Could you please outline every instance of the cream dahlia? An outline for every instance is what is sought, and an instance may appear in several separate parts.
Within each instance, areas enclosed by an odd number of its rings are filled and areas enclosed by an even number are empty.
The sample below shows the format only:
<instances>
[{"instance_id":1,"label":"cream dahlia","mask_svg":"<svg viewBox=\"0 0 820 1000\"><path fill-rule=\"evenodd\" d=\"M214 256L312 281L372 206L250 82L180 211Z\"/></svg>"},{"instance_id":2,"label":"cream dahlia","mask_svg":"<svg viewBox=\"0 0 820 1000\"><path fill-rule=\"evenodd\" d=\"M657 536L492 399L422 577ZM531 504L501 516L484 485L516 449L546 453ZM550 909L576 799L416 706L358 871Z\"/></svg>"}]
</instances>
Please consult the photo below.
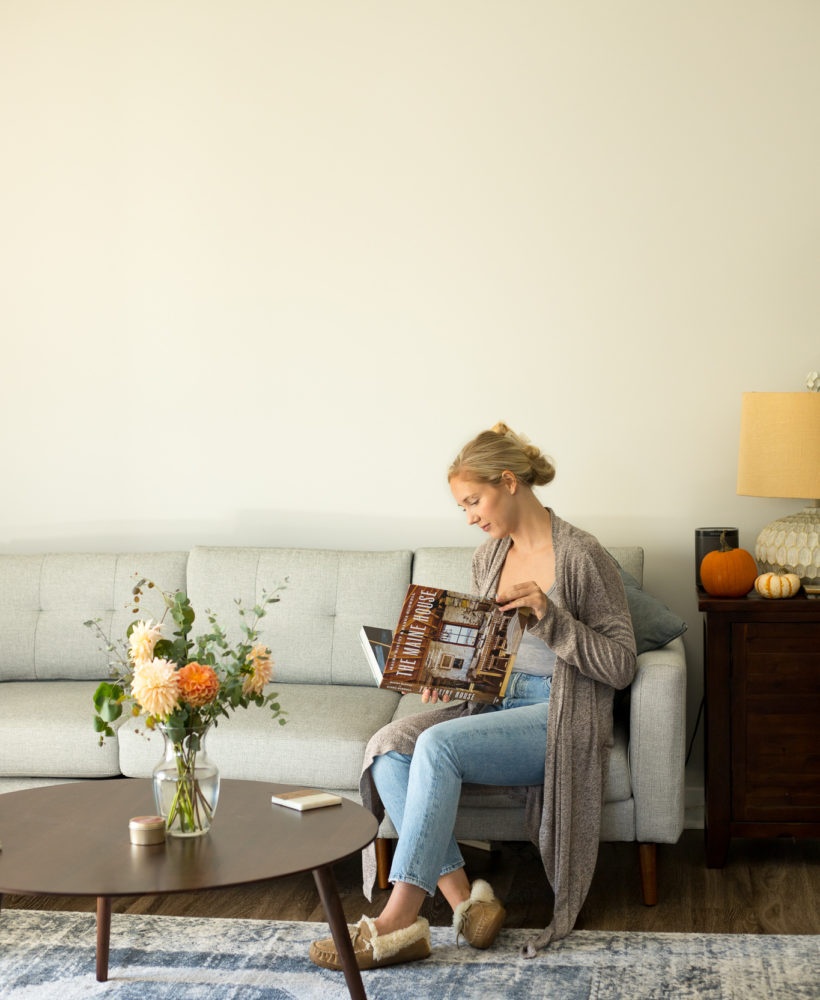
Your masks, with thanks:
<instances>
[{"instance_id":1,"label":"cream dahlia","mask_svg":"<svg viewBox=\"0 0 820 1000\"><path fill-rule=\"evenodd\" d=\"M166 717L179 706L179 684L175 665L164 658L140 661L135 668L131 689L132 694L144 712L159 719Z\"/></svg>"},{"instance_id":2,"label":"cream dahlia","mask_svg":"<svg viewBox=\"0 0 820 1000\"><path fill-rule=\"evenodd\" d=\"M219 691L220 683L218 676L211 666L200 664L194 661L180 668L177 673L180 699L195 708L201 707L214 701Z\"/></svg>"},{"instance_id":3,"label":"cream dahlia","mask_svg":"<svg viewBox=\"0 0 820 1000\"><path fill-rule=\"evenodd\" d=\"M161 626L149 619L148 621L138 621L134 626L129 637L129 655L133 663L140 663L144 661L150 661L153 657L154 647L161 637Z\"/></svg>"},{"instance_id":4,"label":"cream dahlia","mask_svg":"<svg viewBox=\"0 0 820 1000\"><path fill-rule=\"evenodd\" d=\"M271 679L273 671L273 663L270 657L270 652L264 644L258 644L252 647L248 662L251 671L243 677L243 695L257 695L261 693L265 686Z\"/></svg>"}]
</instances>

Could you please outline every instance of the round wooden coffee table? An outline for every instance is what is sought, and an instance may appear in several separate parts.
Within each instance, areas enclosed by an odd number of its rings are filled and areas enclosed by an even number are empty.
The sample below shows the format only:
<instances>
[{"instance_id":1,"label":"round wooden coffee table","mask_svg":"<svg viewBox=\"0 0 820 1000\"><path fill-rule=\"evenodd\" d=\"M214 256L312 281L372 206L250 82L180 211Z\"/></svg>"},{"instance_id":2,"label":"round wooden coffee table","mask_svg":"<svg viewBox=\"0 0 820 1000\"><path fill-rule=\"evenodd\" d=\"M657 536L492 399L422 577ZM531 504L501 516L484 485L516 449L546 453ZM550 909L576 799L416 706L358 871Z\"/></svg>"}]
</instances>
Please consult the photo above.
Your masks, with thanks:
<instances>
[{"instance_id":1,"label":"round wooden coffee table","mask_svg":"<svg viewBox=\"0 0 820 1000\"><path fill-rule=\"evenodd\" d=\"M97 980L107 980L112 897L187 892L233 886L312 871L336 947L345 965L344 973L351 998L366 1000L331 865L367 846L376 836L378 822L366 809L344 798L343 804L302 813L271 804L271 795L293 786L223 779L214 824L205 836L187 839L169 837L159 846L134 846L129 839L129 818L156 812L150 780L124 779L84 781L0 794L0 894L97 896Z\"/></svg>"}]
</instances>

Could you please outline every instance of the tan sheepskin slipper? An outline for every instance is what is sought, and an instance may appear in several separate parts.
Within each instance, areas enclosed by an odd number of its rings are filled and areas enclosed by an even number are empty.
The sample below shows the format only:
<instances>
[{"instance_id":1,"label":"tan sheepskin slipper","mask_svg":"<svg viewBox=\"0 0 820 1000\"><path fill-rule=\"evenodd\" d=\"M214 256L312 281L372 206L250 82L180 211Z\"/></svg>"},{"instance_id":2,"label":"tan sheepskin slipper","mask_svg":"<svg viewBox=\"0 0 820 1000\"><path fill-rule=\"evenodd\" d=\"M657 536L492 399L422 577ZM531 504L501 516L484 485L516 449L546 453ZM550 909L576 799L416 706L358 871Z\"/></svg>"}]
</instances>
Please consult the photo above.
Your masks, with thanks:
<instances>
[{"instance_id":1,"label":"tan sheepskin slipper","mask_svg":"<svg viewBox=\"0 0 820 1000\"><path fill-rule=\"evenodd\" d=\"M365 970L420 960L428 957L432 951L428 920L420 917L410 927L382 935L377 932L374 921L364 915L357 925L350 928L354 952L359 969ZM343 967L334 942L331 938L313 942L310 947L309 958L318 966L340 972Z\"/></svg>"},{"instance_id":2,"label":"tan sheepskin slipper","mask_svg":"<svg viewBox=\"0 0 820 1000\"><path fill-rule=\"evenodd\" d=\"M495 896L489 884L482 880L476 880L471 887L470 898L457 906L453 916L453 926L456 932L457 944L462 935L474 948L485 949L492 945L506 918L506 911Z\"/></svg>"}]
</instances>

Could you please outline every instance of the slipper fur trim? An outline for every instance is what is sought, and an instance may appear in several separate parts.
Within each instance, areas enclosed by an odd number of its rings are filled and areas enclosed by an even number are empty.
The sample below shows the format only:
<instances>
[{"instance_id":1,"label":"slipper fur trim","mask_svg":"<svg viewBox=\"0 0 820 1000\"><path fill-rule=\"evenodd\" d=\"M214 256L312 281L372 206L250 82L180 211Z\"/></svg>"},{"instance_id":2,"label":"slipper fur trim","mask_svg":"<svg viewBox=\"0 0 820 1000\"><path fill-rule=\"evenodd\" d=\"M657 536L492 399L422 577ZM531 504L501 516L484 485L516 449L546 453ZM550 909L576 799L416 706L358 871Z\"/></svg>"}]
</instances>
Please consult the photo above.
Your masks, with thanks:
<instances>
[{"instance_id":1,"label":"slipper fur trim","mask_svg":"<svg viewBox=\"0 0 820 1000\"><path fill-rule=\"evenodd\" d=\"M478 879L472 885L469 899L457 905L453 914L453 926L456 932L460 932L465 917L468 910L473 902L480 902L491 903L495 898L494 893L490 885L484 880Z\"/></svg>"},{"instance_id":2,"label":"slipper fur trim","mask_svg":"<svg viewBox=\"0 0 820 1000\"><path fill-rule=\"evenodd\" d=\"M380 962L397 954L406 947L424 938L430 946L430 932L428 920L420 916L411 926L386 934L378 934L373 918L362 916L360 923L365 925L368 929L374 961Z\"/></svg>"}]
</instances>

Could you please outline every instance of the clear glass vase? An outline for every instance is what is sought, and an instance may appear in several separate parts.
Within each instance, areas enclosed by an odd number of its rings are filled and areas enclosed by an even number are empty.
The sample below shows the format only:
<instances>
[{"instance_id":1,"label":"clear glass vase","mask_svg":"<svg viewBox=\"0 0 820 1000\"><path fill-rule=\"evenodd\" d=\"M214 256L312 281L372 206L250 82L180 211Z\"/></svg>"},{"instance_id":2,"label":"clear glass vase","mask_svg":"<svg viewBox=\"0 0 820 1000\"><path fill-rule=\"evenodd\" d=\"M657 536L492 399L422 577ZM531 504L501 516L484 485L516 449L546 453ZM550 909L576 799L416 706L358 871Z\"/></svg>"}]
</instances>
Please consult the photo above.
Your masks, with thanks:
<instances>
[{"instance_id":1,"label":"clear glass vase","mask_svg":"<svg viewBox=\"0 0 820 1000\"><path fill-rule=\"evenodd\" d=\"M218 768L208 757L205 742L210 726L178 727L167 724L156 726L165 738L164 756L153 772L153 790L158 813L165 819L167 834L179 837L197 837L209 832L218 801L220 780Z\"/></svg>"}]
</instances>

